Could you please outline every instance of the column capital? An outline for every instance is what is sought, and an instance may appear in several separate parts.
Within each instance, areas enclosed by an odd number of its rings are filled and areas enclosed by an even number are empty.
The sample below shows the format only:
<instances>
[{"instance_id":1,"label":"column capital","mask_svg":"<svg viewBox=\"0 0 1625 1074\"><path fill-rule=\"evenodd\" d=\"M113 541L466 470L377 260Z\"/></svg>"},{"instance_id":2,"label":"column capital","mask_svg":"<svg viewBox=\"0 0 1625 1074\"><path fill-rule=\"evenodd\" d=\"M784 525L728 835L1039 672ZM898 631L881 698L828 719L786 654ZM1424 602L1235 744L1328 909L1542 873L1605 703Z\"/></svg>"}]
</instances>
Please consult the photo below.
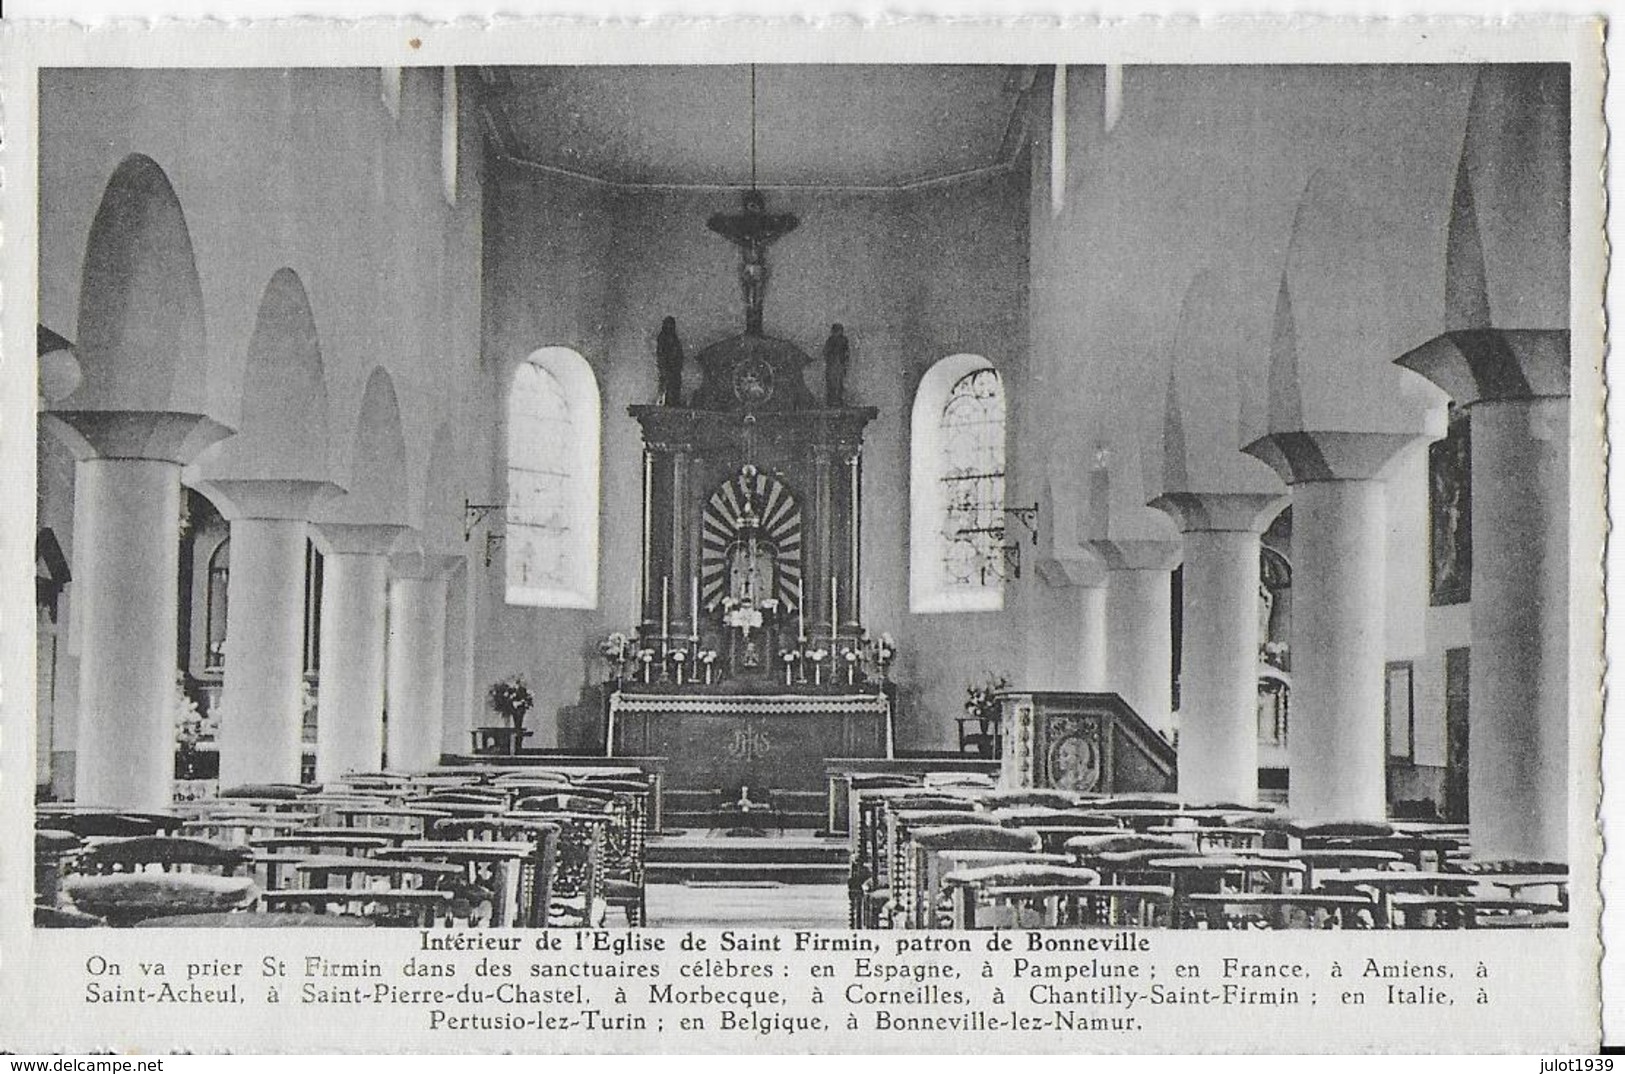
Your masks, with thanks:
<instances>
[{"instance_id":1,"label":"column capital","mask_svg":"<svg viewBox=\"0 0 1625 1074\"><path fill-rule=\"evenodd\" d=\"M186 412L130 410L56 410L42 414L58 437L80 461L92 459L141 459L188 464L207 447L232 435L236 431L206 415Z\"/></svg>"},{"instance_id":2,"label":"column capital","mask_svg":"<svg viewBox=\"0 0 1625 1074\"><path fill-rule=\"evenodd\" d=\"M1100 539L1088 542L1088 546L1104 561L1108 570L1156 570L1171 571L1180 564L1183 558L1183 544L1175 540L1139 539Z\"/></svg>"},{"instance_id":3,"label":"column capital","mask_svg":"<svg viewBox=\"0 0 1625 1074\"><path fill-rule=\"evenodd\" d=\"M1449 331L1399 357L1394 363L1422 375L1449 394L1457 405L1465 407L1481 402L1544 398L1567 398L1570 394L1570 342L1568 330L1488 329Z\"/></svg>"},{"instance_id":4,"label":"column capital","mask_svg":"<svg viewBox=\"0 0 1625 1074\"><path fill-rule=\"evenodd\" d=\"M1186 492L1169 492L1150 501L1147 505L1168 514L1184 533L1218 531L1248 532L1259 535L1289 501L1289 496L1276 493Z\"/></svg>"},{"instance_id":5,"label":"column capital","mask_svg":"<svg viewBox=\"0 0 1625 1074\"><path fill-rule=\"evenodd\" d=\"M252 479L212 478L190 482L191 486L206 495L229 522L253 519L296 521L308 521L317 503L345 491L332 481L303 479Z\"/></svg>"},{"instance_id":6,"label":"column capital","mask_svg":"<svg viewBox=\"0 0 1625 1074\"><path fill-rule=\"evenodd\" d=\"M1266 463L1290 486L1307 482L1372 480L1404 449L1424 439L1421 434L1331 431L1291 431L1270 433L1245 446L1242 450Z\"/></svg>"},{"instance_id":7,"label":"column capital","mask_svg":"<svg viewBox=\"0 0 1625 1074\"><path fill-rule=\"evenodd\" d=\"M389 556L390 578L413 579L429 579L449 573L465 560L460 556L414 552L395 552Z\"/></svg>"},{"instance_id":8,"label":"column capital","mask_svg":"<svg viewBox=\"0 0 1625 1074\"><path fill-rule=\"evenodd\" d=\"M410 531L408 527L393 524L317 522L311 526L311 537L323 555L340 554L364 554L384 556L389 554L402 536Z\"/></svg>"},{"instance_id":9,"label":"column capital","mask_svg":"<svg viewBox=\"0 0 1625 1074\"><path fill-rule=\"evenodd\" d=\"M1094 554L1086 550L1079 554L1054 554L1038 557L1035 566L1038 575L1050 586L1056 588L1099 588L1107 583L1106 565Z\"/></svg>"}]
</instances>

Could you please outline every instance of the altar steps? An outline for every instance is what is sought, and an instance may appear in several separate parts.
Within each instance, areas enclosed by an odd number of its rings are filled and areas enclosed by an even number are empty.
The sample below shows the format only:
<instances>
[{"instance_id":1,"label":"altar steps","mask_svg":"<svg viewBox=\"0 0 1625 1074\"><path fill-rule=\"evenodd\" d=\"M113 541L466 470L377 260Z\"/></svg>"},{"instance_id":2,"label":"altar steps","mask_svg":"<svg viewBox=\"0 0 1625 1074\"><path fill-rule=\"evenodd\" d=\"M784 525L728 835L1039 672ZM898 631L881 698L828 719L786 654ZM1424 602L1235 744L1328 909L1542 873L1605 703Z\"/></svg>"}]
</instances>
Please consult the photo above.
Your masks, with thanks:
<instances>
[{"instance_id":1,"label":"altar steps","mask_svg":"<svg viewBox=\"0 0 1625 1074\"><path fill-rule=\"evenodd\" d=\"M788 831L782 836L775 830L759 835L731 836L710 828L650 838L646 853L646 882L652 884L734 884L751 886L828 884L845 883L848 869L848 843L845 837L827 838L800 831Z\"/></svg>"},{"instance_id":2,"label":"altar steps","mask_svg":"<svg viewBox=\"0 0 1625 1074\"><path fill-rule=\"evenodd\" d=\"M775 833L781 826L787 830L813 830L825 828L827 821L827 794L816 791L772 791L770 808L752 815L749 821ZM717 826L724 818L719 818L719 807L728 801L729 796L717 791L668 789L664 793L663 816L666 829L702 830ZM760 802L764 796L752 791L753 800Z\"/></svg>"}]
</instances>

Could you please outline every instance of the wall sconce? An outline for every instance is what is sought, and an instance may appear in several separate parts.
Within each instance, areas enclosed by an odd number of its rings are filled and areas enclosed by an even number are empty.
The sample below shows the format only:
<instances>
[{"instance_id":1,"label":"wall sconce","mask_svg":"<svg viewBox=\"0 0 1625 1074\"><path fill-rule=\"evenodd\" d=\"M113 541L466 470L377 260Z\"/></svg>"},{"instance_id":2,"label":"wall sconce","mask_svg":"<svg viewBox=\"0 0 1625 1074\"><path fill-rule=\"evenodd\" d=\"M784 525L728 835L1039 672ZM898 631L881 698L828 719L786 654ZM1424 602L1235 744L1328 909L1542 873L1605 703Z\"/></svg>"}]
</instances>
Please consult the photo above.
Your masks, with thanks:
<instances>
[{"instance_id":1,"label":"wall sconce","mask_svg":"<svg viewBox=\"0 0 1625 1074\"><path fill-rule=\"evenodd\" d=\"M475 504L465 498L464 509L464 542L470 540L473 532L490 512L505 508L506 504ZM494 548L503 541L503 534L487 531L485 538L484 565L489 568L492 561Z\"/></svg>"}]
</instances>

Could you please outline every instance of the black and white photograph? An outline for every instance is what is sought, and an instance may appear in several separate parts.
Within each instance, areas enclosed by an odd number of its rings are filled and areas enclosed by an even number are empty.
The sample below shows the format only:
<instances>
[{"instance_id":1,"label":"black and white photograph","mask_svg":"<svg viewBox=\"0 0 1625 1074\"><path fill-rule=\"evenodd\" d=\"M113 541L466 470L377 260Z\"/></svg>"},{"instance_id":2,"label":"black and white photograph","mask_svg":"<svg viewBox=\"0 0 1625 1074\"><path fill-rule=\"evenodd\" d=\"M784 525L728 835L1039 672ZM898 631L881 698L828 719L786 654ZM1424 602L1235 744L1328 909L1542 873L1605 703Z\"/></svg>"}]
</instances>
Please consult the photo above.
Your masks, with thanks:
<instances>
[{"instance_id":1,"label":"black and white photograph","mask_svg":"<svg viewBox=\"0 0 1625 1074\"><path fill-rule=\"evenodd\" d=\"M1252 50L1243 61L1006 62L1012 48L930 62L844 62L824 47L693 61L468 62L412 39L390 64L322 56L40 64L32 90L33 390L18 375L17 314L7 308L11 391L38 419L8 440L34 460L31 705L8 698L6 733L32 743L32 885L7 888L39 959L58 941L246 945L276 928L354 952L507 943L633 953L719 930L745 950L961 951L965 1007L990 935L1018 937L1014 951L1083 951L1084 937L1163 945L1143 991L1143 1003L1331 1005L1335 982L1199 1001L1171 952L1300 951L1318 981L1322 942L1401 966L1415 999L1364 983L1395 1031L1523 1000L1479 978L1548 957L1550 1004L1594 1003L1598 836L1603 506L1599 77L1571 31L1531 57L1495 47L1388 62ZM1091 1050L1165 1017L1097 991L1073 1004L1103 1020ZM139 979L101 977L77 961L66 995L114 1000ZM1007 990L1049 1017L1058 991L1020 979Z\"/></svg>"}]
</instances>

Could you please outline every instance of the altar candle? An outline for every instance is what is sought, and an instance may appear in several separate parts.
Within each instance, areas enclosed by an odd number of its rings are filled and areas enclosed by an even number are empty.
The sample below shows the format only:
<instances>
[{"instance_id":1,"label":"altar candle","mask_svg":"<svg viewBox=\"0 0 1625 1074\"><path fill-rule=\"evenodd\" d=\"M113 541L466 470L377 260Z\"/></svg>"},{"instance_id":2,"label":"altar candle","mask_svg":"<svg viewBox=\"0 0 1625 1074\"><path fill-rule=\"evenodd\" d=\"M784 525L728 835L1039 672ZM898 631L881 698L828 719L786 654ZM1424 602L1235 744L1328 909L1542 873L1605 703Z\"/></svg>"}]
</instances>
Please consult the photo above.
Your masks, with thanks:
<instances>
[{"instance_id":1,"label":"altar candle","mask_svg":"<svg viewBox=\"0 0 1625 1074\"><path fill-rule=\"evenodd\" d=\"M806 632L805 613L805 600L803 599L798 604L798 639L805 642L807 636Z\"/></svg>"},{"instance_id":2,"label":"altar candle","mask_svg":"<svg viewBox=\"0 0 1625 1074\"><path fill-rule=\"evenodd\" d=\"M838 579L832 575L830 582L830 631L832 639L836 636L838 631Z\"/></svg>"},{"instance_id":3,"label":"altar candle","mask_svg":"<svg viewBox=\"0 0 1625 1074\"><path fill-rule=\"evenodd\" d=\"M662 602L661 635L663 639L669 636L669 615L670 581L669 575L663 577Z\"/></svg>"},{"instance_id":4,"label":"altar candle","mask_svg":"<svg viewBox=\"0 0 1625 1074\"><path fill-rule=\"evenodd\" d=\"M697 575L691 579L691 638L698 639L699 615L699 585Z\"/></svg>"}]
</instances>

